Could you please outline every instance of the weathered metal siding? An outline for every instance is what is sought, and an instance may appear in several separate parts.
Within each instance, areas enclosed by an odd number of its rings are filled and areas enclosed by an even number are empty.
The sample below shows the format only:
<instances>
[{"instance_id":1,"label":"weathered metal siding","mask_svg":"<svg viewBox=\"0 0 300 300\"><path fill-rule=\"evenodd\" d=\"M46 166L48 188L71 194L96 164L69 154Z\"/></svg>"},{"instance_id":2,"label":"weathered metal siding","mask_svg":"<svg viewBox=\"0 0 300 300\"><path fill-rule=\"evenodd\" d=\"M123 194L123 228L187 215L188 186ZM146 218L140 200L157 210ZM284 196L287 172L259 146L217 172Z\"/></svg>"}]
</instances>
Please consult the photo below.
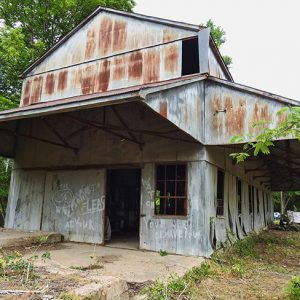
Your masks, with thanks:
<instances>
[{"instance_id":1,"label":"weathered metal siding","mask_svg":"<svg viewBox=\"0 0 300 300\"><path fill-rule=\"evenodd\" d=\"M203 122L204 108L204 83L202 82L195 83L165 91L158 93L151 94L146 97L146 103L154 110L159 113L164 117L199 141L204 141L204 126Z\"/></svg>"},{"instance_id":2,"label":"weathered metal siding","mask_svg":"<svg viewBox=\"0 0 300 300\"><path fill-rule=\"evenodd\" d=\"M205 176L208 181L207 188L208 202L213 204L213 208L209 214L214 225L213 228L214 232L210 235L216 238L216 243L221 243L231 237L233 239L238 238L242 239L248 234L255 230L257 231L265 227L272 220L273 210L271 203L271 192L260 185L258 181L253 179L252 175L245 173L244 165L232 165L229 155L232 151L231 149L225 149L221 147L212 147L206 147L206 159L207 163ZM218 169L223 170L225 174L224 183L224 216L216 216L217 182L217 175ZM242 184L242 212L240 216L238 213L237 193L236 189L237 179L240 179ZM254 202L253 213L250 214L249 205L249 197L248 190L249 186L254 186ZM259 209L257 209L257 192L258 190L259 200Z\"/></svg>"},{"instance_id":3,"label":"weathered metal siding","mask_svg":"<svg viewBox=\"0 0 300 300\"><path fill-rule=\"evenodd\" d=\"M195 31L176 28L169 26L139 19L106 12L100 12L51 54L40 64L28 74L29 76L35 74L69 66L126 52L172 41L193 35L195 35Z\"/></svg>"},{"instance_id":4,"label":"weathered metal siding","mask_svg":"<svg viewBox=\"0 0 300 300\"><path fill-rule=\"evenodd\" d=\"M45 171L32 171L14 170L12 174L9 199L6 215L5 226L8 228L14 228L26 230L40 230L41 223L41 219L44 195L45 177Z\"/></svg>"},{"instance_id":5,"label":"weathered metal siding","mask_svg":"<svg viewBox=\"0 0 300 300\"><path fill-rule=\"evenodd\" d=\"M70 67L26 78L23 83L22 102L22 106L26 106L34 103L43 102L100 92L149 83L180 77L181 75L181 56L182 47L181 42L174 42L166 45L143 49L121 55L103 59L83 64L70 66Z\"/></svg>"},{"instance_id":6,"label":"weathered metal siding","mask_svg":"<svg viewBox=\"0 0 300 300\"><path fill-rule=\"evenodd\" d=\"M234 135L240 135L244 136L248 134L257 134L262 127L253 128L253 124L258 121L264 121L271 122L272 127L282 121L282 116L277 116L276 113L279 109L286 105L263 96L259 96L252 93L209 81L207 80L205 90L205 122L206 126L205 133L205 144L229 144Z\"/></svg>"},{"instance_id":7,"label":"weathered metal siding","mask_svg":"<svg viewBox=\"0 0 300 300\"><path fill-rule=\"evenodd\" d=\"M208 59L209 69L209 73L210 75L218 78L227 80L228 79L220 65L220 64L217 59L211 48L209 46Z\"/></svg>"},{"instance_id":8,"label":"weathered metal siding","mask_svg":"<svg viewBox=\"0 0 300 300\"><path fill-rule=\"evenodd\" d=\"M44 207L43 211L42 228L43 231L50 231L59 232L63 234L66 240L82 242L95 243L99 244L104 242L104 220L105 198L105 174L104 170L88 170L84 171L60 172L49 172L46 177Z\"/></svg>"},{"instance_id":9,"label":"weathered metal siding","mask_svg":"<svg viewBox=\"0 0 300 300\"><path fill-rule=\"evenodd\" d=\"M146 164L142 171L141 211L145 216L141 218L140 237L140 245L141 249L154 250L152 251L166 250L167 252L185 255L196 255L207 256L211 254L212 250L209 238L209 217L207 213L210 203L206 201L205 192L204 193L205 181L204 176L205 162L192 162L188 164L188 217L166 218L154 215L155 175L155 164Z\"/></svg>"}]
</instances>

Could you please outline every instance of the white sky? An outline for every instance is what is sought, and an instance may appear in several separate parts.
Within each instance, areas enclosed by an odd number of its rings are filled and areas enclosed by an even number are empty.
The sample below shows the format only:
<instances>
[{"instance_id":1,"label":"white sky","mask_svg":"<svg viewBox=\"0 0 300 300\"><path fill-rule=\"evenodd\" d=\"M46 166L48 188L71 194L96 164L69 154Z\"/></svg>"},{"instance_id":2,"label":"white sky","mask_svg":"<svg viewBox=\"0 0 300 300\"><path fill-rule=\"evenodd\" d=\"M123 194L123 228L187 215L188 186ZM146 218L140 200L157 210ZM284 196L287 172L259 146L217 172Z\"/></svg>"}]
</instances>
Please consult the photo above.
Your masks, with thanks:
<instances>
[{"instance_id":1,"label":"white sky","mask_svg":"<svg viewBox=\"0 0 300 300\"><path fill-rule=\"evenodd\" d=\"M221 49L221 53L232 57L233 64L230 70L236 83L244 84L300 101L300 64L300 0L137 0L134 12L196 24L203 24L210 18L226 32L226 42Z\"/></svg>"}]
</instances>

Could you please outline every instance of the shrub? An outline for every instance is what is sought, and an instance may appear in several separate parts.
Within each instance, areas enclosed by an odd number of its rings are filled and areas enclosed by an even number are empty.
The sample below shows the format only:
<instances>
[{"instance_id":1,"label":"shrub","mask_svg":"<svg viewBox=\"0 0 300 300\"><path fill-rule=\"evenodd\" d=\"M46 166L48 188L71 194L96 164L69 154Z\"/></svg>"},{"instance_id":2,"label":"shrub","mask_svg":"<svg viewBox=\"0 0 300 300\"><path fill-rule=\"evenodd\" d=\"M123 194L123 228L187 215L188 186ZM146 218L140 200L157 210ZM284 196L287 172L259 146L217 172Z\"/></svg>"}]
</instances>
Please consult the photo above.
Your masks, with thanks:
<instances>
[{"instance_id":1,"label":"shrub","mask_svg":"<svg viewBox=\"0 0 300 300\"><path fill-rule=\"evenodd\" d=\"M300 300L300 277L296 276L293 276L291 280L289 281L288 286L286 290L287 295L289 300Z\"/></svg>"}]
</instances>

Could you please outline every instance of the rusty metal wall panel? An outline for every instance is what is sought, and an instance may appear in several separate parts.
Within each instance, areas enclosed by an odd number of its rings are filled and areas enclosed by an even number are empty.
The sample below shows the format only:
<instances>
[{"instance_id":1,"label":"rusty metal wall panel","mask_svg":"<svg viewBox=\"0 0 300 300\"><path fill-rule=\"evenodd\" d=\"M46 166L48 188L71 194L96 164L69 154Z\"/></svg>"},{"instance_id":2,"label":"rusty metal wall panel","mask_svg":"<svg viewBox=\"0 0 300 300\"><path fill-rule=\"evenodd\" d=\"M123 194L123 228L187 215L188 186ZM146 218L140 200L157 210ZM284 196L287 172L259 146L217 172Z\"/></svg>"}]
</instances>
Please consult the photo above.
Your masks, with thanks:
<instances>
[{"instance_id":1,"label":"rusty metal wall panel","mask_svg":"<svg viewBox=\"0 0 300 300\"><path fill-rule=\"evenodd\" d=\"M271 122L271 126L279 124L283 116L277 116L276 112L285 105L273 100L244 91L225 86L220 84L216 84L211 82L207 82L205 92L206 92L205 101L205 122L206 126L205 133L205 143L210 144L228 144L234 135L238 135L257 134L262 129L258 127L253 128L253 124L258 121L266 121Z\"/></svg>"},{"instance_id":2,"label":"rusty metal wall panel","mask_svg":"<svg viewBox=\"0 0 300 300\"><path fill-rule=\"evenodd\" d=\"M151 94L147 97L145 102L153 109L159 113L165 118L198 140L203 142L203 131L204 123L203 125L204 103L204 86L203 82L198 82L192 84L157 93Z\"/></svg>"},{"instance_id":3,"label":"rusty metal wall panel","mask_svg":"<svg viewBox=\"0 0 300 300\"><path fill-rule=\"evenodd\" d=\"M44 195L45 177L45 171L32 171L14 170L12 174L7 211L5 223L5 227L32 231L36 231L40 230L41 223L41 219Z\"/></svg>"},{"instance_id":4,"label":"rusty metal wall panel","mask_svg":"<svg viewBox=\"0 0 300 300\"><path fill-rule=\"evenodd\" d=\"M208 71L210 75L218 78L227 80L227 77L221 67L219 62L218 62L216 57L211 48L209 48L208 56L209 70L210 71Z\"/></svg>"},{"instance_id":5,"label":"rusty metal wall panel","mask_svg":"<svg viewBox=\"0 0 300 300\"><path fill-rule=\"evenodd\" d=\"M137 49L151 46L190 36L196 32L183 29L176 28L169 26L145 21L130 17L113 14L106 12L101 12L92 19L86 24L55 51L47 57L44 61L27 75L31 75L88 61Z\"/></svg>"},{"instance_id":6,"label":"rusty metal wall panel","mask_svg":"<svg viewBox=\"0 0 300 300\"><path fill-rule=\"evenodd\" d=\"M42 231L53 231L62 233L66 240L81 242L96 243L100 244L104 242L104 220L105 198L105 170L87 170L85 171L53 172L47 173L46 179L42 226Z\"/></svg>"},{"instance_id":7,"label":"rusty metal wall panel","mask_svg":"<svg viewBox=\"0 0 300 300\"><path fill-rule=\"evenodd\" d=\"M185 218L168 218L158 217L154 215L155 175L155 164L146 164L142 171L141 213L146 215L141 218L140 233L140 248L154 251L165 250L170 253L173 253L185 255L208 256L212 253L212 249L209 238L209 215L210 204L207 200L204 191L205 182L204 178L205 162L192 162L188 164L188 216Z\"/></svg>"},{"instance_id":8,"label":"rusty metal wall panel","mask_svg":"<svg viewBox=\"0 0 300 300\"><path fill-rule=\"evenodd\" d=\"M29 77L24 80L21 107L39 102L43 102L83 95L85 95L138 85L166 80L179 77L181 76L182 43L179 41L160 46L148 48L117 56L112 57L51 72L44 73L33 77Z\"/></svg>"}]
</instances>

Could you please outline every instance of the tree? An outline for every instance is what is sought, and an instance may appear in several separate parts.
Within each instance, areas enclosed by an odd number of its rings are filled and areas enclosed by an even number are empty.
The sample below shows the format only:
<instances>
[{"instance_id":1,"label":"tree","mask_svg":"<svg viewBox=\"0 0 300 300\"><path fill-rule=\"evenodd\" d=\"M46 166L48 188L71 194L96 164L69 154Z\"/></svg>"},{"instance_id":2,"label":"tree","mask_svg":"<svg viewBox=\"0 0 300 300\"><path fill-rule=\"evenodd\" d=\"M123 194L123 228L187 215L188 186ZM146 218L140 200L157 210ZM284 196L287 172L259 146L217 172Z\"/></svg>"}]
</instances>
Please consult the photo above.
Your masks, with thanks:
<instances>
[{"instance_id":1,"label":"tree","mask_svg":"<svg viewBox=\"0 0 300 300\"><path fill-rule=\"evenodd\" d=\"M220 49L222 45L226 42L226 37L225 39L226 34L223 28L214 24L214 22L210 19L209 19L206 24L206 27L209 27L211 32L211 36L212 36L215 42L217 47ZM222 56L225 64L228 68L231 64L232 66L232 58L228 56L224 55L226 56Z\"/></svg>"},{"instance_id":2,"label":"tree","mask_svg":"<svg viewBox=\"0 0 300 300\"><path fill-rule=\"evenodd\" d=\"M248 157L252 156L256 156L260 154L270 154L271 147L274 147L274 141L278 139L283 138L290 136L300 141L300 106L295 106L291 107L284 107L277 112L277 115L283 115L284 120L275 128L265 127L269 123L265 121L260 121L253 124L253 127L262 127L261 133L256 136L251 135L241 136L234 136L230 142L236 143L237 142L241 143L250 140L250 142L246 142L243 147L243 151L236 153L232 153L231 156L238 162L245 161Z\"/></svg>"},{"instance_id":3,"label":"tree","mask_svg":"<svg viewBox=\"0 0 300 300\"><path fill-rule=\"evenodd\" d=\"M21 88L21 81L18 77L24 69L74 27L95 9L99 5L122 10L131 11L135 5L134 0L21 0L0 0L0 22L2 21L4 27L0 27L0 97L0 109L3 105L1 103L4 98L17 106L20 98Z\"/></svg>"},{"instance_id":4,"label":"tree","mask_svg":"<svg viewBox=\"0 0 300 300\"><path fill-rule=\"evenodd\" d=\"M19 76L25 68L41 55L44 51L55 43L95 9L99 5L122 10L131 11L135 4L133 0L21 0L0 0L0 106L0 110L6 110L18 106L21 93L21 87L22 83ZM7 200L11 173L13 161L0 157L0 228L3 223Z\"/></svg>"},{"instance_id":5,"label":"tree","mask_svg":"<svg viewBox=\"0 0 300 300\"><path fill-rule=\"evenodd\" d=\"M3 225L5 217L6 206L9 188L12 166L12 161L8 159L2 158L0 156L0 179L1 177L0 186L0 227Z\"/></svg>"}]
</instances>

